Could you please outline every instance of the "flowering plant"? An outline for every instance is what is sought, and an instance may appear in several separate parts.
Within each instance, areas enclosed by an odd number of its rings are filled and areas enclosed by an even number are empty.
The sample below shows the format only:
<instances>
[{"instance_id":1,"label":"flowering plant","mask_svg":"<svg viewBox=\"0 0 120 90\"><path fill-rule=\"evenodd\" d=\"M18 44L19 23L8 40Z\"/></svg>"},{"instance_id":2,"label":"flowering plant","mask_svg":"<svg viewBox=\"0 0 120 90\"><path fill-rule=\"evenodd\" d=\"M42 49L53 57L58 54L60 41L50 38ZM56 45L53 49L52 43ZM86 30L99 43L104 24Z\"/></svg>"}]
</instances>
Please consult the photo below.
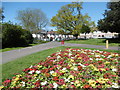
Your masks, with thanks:
<instances>
[{"instance_id":1,"label":"flowering plant","mask_svg":"<svg viewBox=\"0 0 120 90\"><path fill-rule=\"evenodd\" d=\"M32 65L28 68L24 69L22 73L14 76L12 79L8 79L3 82L4 89L5 88L119 88L120 86L120 77L119 79L120 73L119 63L120 57L119 59L120 54L116 53L112 53L104 51L95 50L83 49L72 49L68 48L63 51L61 51L54 53L46 58L46 61L42 62L44 61L39 62L38 64Z\"/></svg>"}]
</instances>

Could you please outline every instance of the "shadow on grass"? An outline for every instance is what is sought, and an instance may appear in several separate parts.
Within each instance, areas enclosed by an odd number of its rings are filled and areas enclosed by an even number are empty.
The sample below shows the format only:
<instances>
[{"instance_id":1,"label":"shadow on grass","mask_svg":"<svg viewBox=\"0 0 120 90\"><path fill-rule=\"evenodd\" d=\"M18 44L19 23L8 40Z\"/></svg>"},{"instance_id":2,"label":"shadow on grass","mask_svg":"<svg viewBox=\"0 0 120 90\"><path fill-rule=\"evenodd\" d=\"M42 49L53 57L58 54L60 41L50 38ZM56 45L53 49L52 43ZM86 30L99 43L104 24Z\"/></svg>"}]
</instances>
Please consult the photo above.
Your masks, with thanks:
<instances>
[{"instance_id":1,"label":"shadow on grass","mask_svg":"<svg viewBox=\"0 0 120 90\"><path fill-rule=\"evenodd\" d=\"M109 42L110 43L118 43L120 46L120 38L111 38L109 39L103 40L103 43L107 42L105 41L108 40Z\"/></svg>"}]
</instances>

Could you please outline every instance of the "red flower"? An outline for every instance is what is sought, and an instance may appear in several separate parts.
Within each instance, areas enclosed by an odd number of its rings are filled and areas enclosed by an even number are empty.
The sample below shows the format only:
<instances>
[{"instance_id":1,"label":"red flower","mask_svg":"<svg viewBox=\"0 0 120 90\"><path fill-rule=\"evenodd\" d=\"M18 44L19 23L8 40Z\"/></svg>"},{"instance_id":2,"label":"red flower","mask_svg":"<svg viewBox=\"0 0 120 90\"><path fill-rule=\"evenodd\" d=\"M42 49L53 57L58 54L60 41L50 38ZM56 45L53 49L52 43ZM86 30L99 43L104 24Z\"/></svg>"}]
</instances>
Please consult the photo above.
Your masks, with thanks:
<instances>
[{"instance_id":1,"label":"red flower","mask_svg":"<svg viewBox=\"0 0 120 90\"><path fill-rule=\"evenodd\" d=\"M51 84L49 84L50 88L53 88L53 85Z\"/></svg>"},{"instance_id":2,"label":"red flower","mask_svg":"<svg viewBox=\"0 0 120 90\"><path fill-rule=\"evenodd\" d=\"M30 69L31 68L27 68L22 71L26 72L30 70Z\"/></svg>"},{"instance_id":3,"label":"red flower","mask_svg":"<svg viewBox=\"0 0 120 90\"><path fill-rule=\"evenodd\" d=\"M83 84L85 82L87 81L84 79L82 79Z\"/></svg>"},{"instance_id":4,"label":"red flower","mask_svg":"<svg viewBox=\"0 0 120 90\"><path fill-rule=\"evenodd\" d=\"M73 85L70 86L73 88L75 88L75 86Z\"/></svg>"},{"instance_id":5,"label":"red flower","mask_svg":"<svg viewBox=\"0 0 120 90\"><path fill-rule=\"evenodd\" d=\"M87 66L90 64L87 63L83 65Z\"/></svg>"},{"instance_id":6,"label":"red flower","mask_svg":"<svg viewBox=\"0 0 120 90\"><path fill-rule=\"evenodd\" d=\"M102 61L98 61L99 64L102 64Z\"/></svg>"},{"instance_id":7,"label":"red flower","mask_svg":"<svg viewBox=\"0 0 120 90\"><path fill-rule=\"evenodd\" d=\"M8 79L2 83L4 86L8 86L8 83L9 85L11 81L12 80Z\"/></svg>"},{"instance_id":8,"label":"red flower","mask_svg":"<svg viewBox=\"0 0 120 90\"><path fill-rule=\"evenodd\" d=\"M58 81L57 84L61 85L65 84L64 79L59 79L59 83Z\"/></svg>"},{"instance_id":9,"label":"red flower","mask_svg":"<svg viewBox=\"0 0 120 90\"><path fill-rule=\"evenodd\" d=\"M34 83L34 84L36 87L40 87L40 80L39 80Z\"/></svg>"},{"instance_id":10,"label":"red flower","mask_svg":"<svg viewBox=\"0 0 120 90\"><path fill-rule=\"evenodd\" d=\"M78 66L78 69L81 70L82 70L82 66Z\"/></svg>"},{"instance_id":11,"label":"red flower","mask_svg":"<svg viewBox=\"0 0 120 90\"><path fill-rule=\"evenodd\" d=\"M58 77L54 77L53 80L55 81L59 80Z\"/></svg>"},{"instance_id":12,"label":"red flower","mask_svg":"<svg viewBox=\"0 0 120 90\"><path fill-rule=\"evenodd\" d=\"M109 68L105 68L107 72L109 70L111 70Z\"/></svg>"},{"instance_id":13,"label":"red flower","mask_svg":"<svg viewBox=\"0 0 120 90\"><path fill-rule=\"evenodd\" d=\"M87 84L82 87L84 88L90 88L90 85L87 85Z\"/></svg>"},{"instance_id":14,"label":"red flower","mask_svg":"<svg viewBox=\"0 0 120 90\"><path fill-rule=\"evenodd\" d=\"M3 81L6 83L10 83L12 81L9 79L5 80L7 81Z\"/></svg>"},{"instance_id":15,"label":"red flower","mask_svg":"<svg viewBox=\"0 0 120 90\"><path fill-rule=\"evenodd\" d=\"M98 85L100 86L97 86L97 88L102 88L102 85Z\"/></svg>"}]
</instances>

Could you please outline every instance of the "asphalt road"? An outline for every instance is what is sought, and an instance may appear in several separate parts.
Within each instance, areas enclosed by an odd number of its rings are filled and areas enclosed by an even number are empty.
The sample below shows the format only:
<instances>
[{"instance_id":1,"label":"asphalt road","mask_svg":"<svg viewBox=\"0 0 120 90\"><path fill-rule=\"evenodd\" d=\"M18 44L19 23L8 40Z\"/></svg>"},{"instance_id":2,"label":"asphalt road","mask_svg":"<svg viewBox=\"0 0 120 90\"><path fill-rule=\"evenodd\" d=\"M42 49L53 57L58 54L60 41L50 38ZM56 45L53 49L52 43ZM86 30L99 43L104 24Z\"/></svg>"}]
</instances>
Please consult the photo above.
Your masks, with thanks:
<instances>
[{"instance_id":1,"label":"asphalt road","mask_svg":"<svg viewBox=\"0 0 120 90\"><path fill-rule=\"evenodd\" d=\"M72 46L82 47L91 48L102 49L106 49L105 46L95 45L80 44L66 43L63 45L60 44L62 43L54 41L52 42L50 42L38 45L30 47L28 47L20 49L9 51L4 52L0 53L0 56L2 53L2 62L0 62L0 64L3 64L16 59L30 54L44 50L51 48L62 46ZM118 47L109 47L109 49L114 50L118 50Z\"/></svg>"}]
</instances>

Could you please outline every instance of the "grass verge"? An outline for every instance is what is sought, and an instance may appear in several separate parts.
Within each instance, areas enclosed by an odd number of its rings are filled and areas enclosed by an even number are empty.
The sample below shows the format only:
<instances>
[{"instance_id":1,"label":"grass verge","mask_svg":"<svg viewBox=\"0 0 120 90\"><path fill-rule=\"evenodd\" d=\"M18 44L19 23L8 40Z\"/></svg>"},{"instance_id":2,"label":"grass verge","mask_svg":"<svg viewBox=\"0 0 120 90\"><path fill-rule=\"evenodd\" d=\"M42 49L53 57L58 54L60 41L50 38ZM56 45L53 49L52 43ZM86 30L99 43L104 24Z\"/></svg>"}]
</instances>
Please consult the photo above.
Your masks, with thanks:
<instances>
[{"instance_id":1,"label":"grass verge","mask_svg":"<svg viewBox=\"0 0 120 90\"><path fill-rule=\"evenodd\" d=\"M0 52L2 52L14 50L24 48L26 47L11 47L12 48L8 48L0 49ZM46 42L42 42L42 43L30 44L28 45L30 46L26 46L29 47L37 45L44 43L48 43Z\"/></svg>"},{"instance_id":2,"label":"grass verge","mask_svg":"<svg viewBox=\"0 0 120 90\"><path fill-rule=\"evenodd\" d=\"M2 81L3 81L8 78L12 78L14 75L14 73L21 73L23 69L30 67L29 66L39 62L42 60L43 62L45 60L47 56L51 55L51 54L60 50L62 50L66 48L77 48L82 49L80 48L84 49L88 49L90 48L76 47L70 47L62 46L60 47L52 48L42 51L29 55L25 56L21 58L19 58L15 60L9 62L2 65L0 65L1 68L2 66ZM112 52L119 53L119 51L115 50L103 50L104 51ZM102 50L102 49L96 49L98 50ZM94 50L94 48L91 49Z\"/></svg>"},{"instance_id":3,"label":"grass verge","mask_svg":"<svg viewBox=\"0 0 120 90\"><path fill-rule=\"evenodd\" d=\"M88 39L84 40L76 40L64 41L67 43L73 43L80 44L84 44L97 45L104 45L105 47L106 43L106 39ZM109 43L109 46L118 46L120 44L120 40L119 42L117 39L108 39ZM116 42L115 43L115 41L116 41Z\"/></svg>"}]
</instances>

